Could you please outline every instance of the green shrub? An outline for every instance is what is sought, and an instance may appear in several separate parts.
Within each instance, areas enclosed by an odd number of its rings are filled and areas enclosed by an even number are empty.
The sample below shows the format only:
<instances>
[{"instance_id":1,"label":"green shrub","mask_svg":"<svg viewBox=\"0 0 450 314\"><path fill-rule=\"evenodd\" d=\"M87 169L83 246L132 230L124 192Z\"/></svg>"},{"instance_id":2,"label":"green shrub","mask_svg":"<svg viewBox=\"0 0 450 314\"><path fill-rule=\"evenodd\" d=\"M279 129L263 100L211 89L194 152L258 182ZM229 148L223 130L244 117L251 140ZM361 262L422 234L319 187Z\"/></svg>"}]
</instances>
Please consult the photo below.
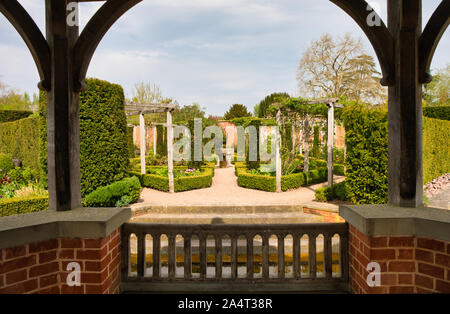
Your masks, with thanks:
<instances>
[{"instance_id":1,"label":"green shrub","mask_svg":"<svg viewBox=\"0 0 450 314\"><path fill-rule=\"evenodd\" d=\"M80 94L80 155L81 189L83 197L100 187L113 183L123 178L128 168L129 154L126 118L124 110L124 94L121 86L97 79L86 79L87 90ZM41 145L40 164L43 174L47 174L46 114L46 106L45 93L40 93L40 127Z\"/></svg>"},{"instance_id":2,"label":"green shrub","mask_svg":"<svg viewBox=\"0 0 450 314\"><path fill-rule=\"evenodd\" d=\"M375 108L368 108L362 105L349 105L345 107L342 114L346 132L347 157L346 162L346 186L349 200L353 203L358 204L378 204L387 202L387 191L388 187L387 174L388 141L387 114L386 110Z\"/></svg>"},{"instance_id":3,"label":"green shrub","mask_svg":"<svg viewBox=\"0 0 450 314\"><path fill-rule=\"evenodd\" d=\"M252 173L244 167L238 167L236 170L236 174L238 178L238 185L242 187L266 191L272 192L276 192L276 177L274 176L257 174ZM282 191L299 188L301 186L305 186L310 184L322 182L327 179L327 168L319 168L321 169L311 171L307 173L302 172L281 176L281 187Z\"/></svg>"},{"instance_id":4,"label":"green shrub","mask_svg":"<svg viewBox=\"0 0 450 314\"><path fill-rule=\"evenodd\" d=\"M326 202L331 200L332 198L332 193L331 188L327 187L322 187L315 190L315 199L318 201Z\"/></svg>"},{"instance_id":5,"label":"green shrub","mask_svg":"<svg viewBox=\"0 0 450 314\"><path fill-rule=\"evenodd\" d=\"M139 199L141 189L141 185L137 177L128 177L130 178L125 178L120 181L116 182L104 187L101 187L89 194L83 199L83 206L88 207L112 207L124 201L122 196L128 196L130 200L130 203L135 202Z\"/></svg>"},{"instance_id":6,"label":"green shrub","mask_svg":"<svg viewBox=\"0 0 450 314\"><path fill-rule=\"evenodd\" d=\"M333 188L327 187L322 187L315 190L315 199L318 201L326 202L334 199L338 199L343 201L347 201L347 196L345 184L345 181L341 182L333 185Z\"/></svg>"},{"instance_id":7,"label":"green shrub","mask_svg":"<svg viewBox=\"0 0 450 314\"><path fill-rule=\"evenodd\" d=\"M26 118L30 116L30 115L34 113L32 111L12 110L0 110L0 123L17 121L18 120Z\"/></svg>"},{"instance_id":8,"label":"green shrub","mask_svg":"<svg viewBox=\"0 0 450 314\"><path fill-rule=\"evenodd\" d=\"M174 178L174 188L175 192L185 191L210 187L212 183L212 179L214 175L214 168L208 164L203 167L203 173L199 175L192 176L178 177ZM129 172L129 175L134 175L139 177L142 186L162 191L169 192L169 180L167 176L163 176L155 174L146 174L142 175L136 172ZM174 171L185 169L187 167L174 167Z\"/></svg>"},{"instance_id":9,"label":"green shrub","mask_svg":"<svg viewBox=\"0 0 450 314\"><path fill-rule=\"evenodd\" d=\"M0 217L36 212L43 211L48 209L48 196L34 196L32 197L19 197L7 199L0 199Z\"/></svg>"},{"instance_id":10,"label":"green shrub","mask_svg":"<svg viewBox=\"0 0 450 314\"><path fill-rule=\"evenodd\" d=\"M0 153L0 169L2 169L2 173L5 174L6 174L14 168L14 164L10 155Z\"/></svg>"},{"instance_id":11,"label":"green shrub","mask_svg":"<svg viewBox=\"0 0 450 314\"><path fill-rule=\"evenodd\" d=\"M238 181L238 185L242 187L260 190L272 192L276 192L276 178L272 176L259 175L248 173L246 168L236 168L237 172Z\"/></svg>"},{"instance_id":12,"label":"green shrub","mask_svg":"<svg viewBox=\"0 0 450 314\"><path fill-rule=\"evenodd\" d=\"M435 106L431 107L424 107L423 110L423 114L425 117L437 119L450 121L450 106Z\"/></svg>"},{"instance_id":13,"label":"green shrub","mask_svg":"<svg viewBox=\"0 0 450 314\"><path fill-rule=\"evenodd\" d=\"M425 184L446 173L450 173L450 138L449 134L450 126L450 121L428 118L424 117L423 120L423 183Z\"/></svg>"},{"instance_id":14,"label":"green shrub","mask_svg":"<svg viewBox=\"0 0 450 314\"><path fill-rule=\"evenodd\" d=\"M333 197L343 201L346 201L348 198L346 188L346 182L344 181L333 185Z\"/></svg>"},{"instance_id":15,"label":"green shrub","mask_svg":"<svg viewBox=\"0 0 450 314\"><path fill-rule=\"evenodd\" d=\"M282 176L281 185L282 191L286 191L291 189L295 189L301 186L305 186L306 184L306 174L302 172L298 173L296 173Z\"/></svg>"},{"instance_id":16,"label":"green shrub","mask_svg":"<svg viewBox=\"0 0 450 314\"><path fill-rule=\"evenodd\" d=\"M334 174L343 176L344 175L345 175L344 165L340 164L334 164L333 166L333 170Z\"/></svg>"},{"instance_id":17,"label":"green shrub","mask_svg":"<svg viewBox=\"0 0 450 314\"><path fill-rule=\"evenodd\" d=\"M34 180L36 176L34 171L31 168L27 167L22 168L18 167L17 167L13 169L12 169L7 173L13 182L21 186L26 185Z\"/></svg>"},{"instance_id":18,"label":"green shrub","mask_svg":"<svg viewBox=\"0 0 450 314\"><path fill-rule=\"evenodd\" d=\"M32 168L39 174L39 119L36 117L30 117L11 122L0 124L0 153L8 154L13 158L21 160L23 165Z\"/></svg>"}]
</instances>

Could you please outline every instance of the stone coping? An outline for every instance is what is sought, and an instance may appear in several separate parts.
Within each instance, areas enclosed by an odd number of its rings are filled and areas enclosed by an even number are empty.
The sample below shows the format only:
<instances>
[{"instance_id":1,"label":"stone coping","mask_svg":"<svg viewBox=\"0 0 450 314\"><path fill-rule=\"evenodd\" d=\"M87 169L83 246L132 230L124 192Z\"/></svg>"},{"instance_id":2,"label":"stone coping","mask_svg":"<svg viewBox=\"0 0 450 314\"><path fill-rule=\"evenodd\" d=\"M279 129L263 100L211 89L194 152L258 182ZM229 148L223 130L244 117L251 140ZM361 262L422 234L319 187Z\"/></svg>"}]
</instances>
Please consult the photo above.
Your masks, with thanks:
<instances>
[{"instance_id":1,"label":"stone coping","mask_svg":"<svg viewBox=\"0 0 450 314\"><path fill-rule=\"evenodd\" d=\"M407 235L431 238L446 241L450 241L450 210L428 207L409 208L396 206L388 204L382 205L340 205L339 210L339 215L345 219L350 224L365 234L371 236Z\"/></svg>"},{"instance_id":2,"label":"stone coping","mask_svg":"<svg viewBox=\"0 0 450 314\"><path fill-rule=\"evenodd\" d=\"M24 245L30 243L42 241L57 238L105 238L125 222L131 217L131 208L79 208L68 211L59 211L49 210L40 212L2 217L0 219L0 249Z\"/></svg>"}]
</instances>

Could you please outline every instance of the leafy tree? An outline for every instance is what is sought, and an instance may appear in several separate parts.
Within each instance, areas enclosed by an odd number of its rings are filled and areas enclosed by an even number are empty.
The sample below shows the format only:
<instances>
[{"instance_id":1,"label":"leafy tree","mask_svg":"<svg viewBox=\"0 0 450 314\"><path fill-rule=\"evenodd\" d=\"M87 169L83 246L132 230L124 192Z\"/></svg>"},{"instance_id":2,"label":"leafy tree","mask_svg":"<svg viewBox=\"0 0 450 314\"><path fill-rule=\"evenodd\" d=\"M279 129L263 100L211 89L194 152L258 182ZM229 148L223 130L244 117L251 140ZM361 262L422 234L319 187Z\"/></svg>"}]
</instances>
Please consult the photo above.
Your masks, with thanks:
<instances>
[{"instance_id":1,"label":"leafy tree","mask_svg":"<svg viewBox=\"0 0 450 314\"><path fill-rule=\"evenodd\" d=\"M361 101L373 103L386 103L386 89L381 86L379 82L379 73L376 69L374 59L365 52L361 41L353 38L348 34L341 38L334 39L328 34L324 34L320 39L312 42L310 47L304 52L300 60L297 74L297 78L300 90L302 94L312 98L325 97L341 97L346 96L348 100Z\"/></svg>"},{"instance_id":2,"label":"leafy tree","mask_svg":"<svg viewBox=\"0 0 450 314\"><path fill-rule=\"evenodd\" d=\"M245 117L249 117L252 115L247 109L247 107L241 104L235 104L230 107L230 108L225 114L224 116L225 120L230 120L236 118Z\"/></svg>"},{"instance_id":3,"label":"leafy tree","mask_svg":"<svg viewBox=\"0 0 450 314\"><path fill-rule=\"evenodd\" d=\"M0 83L0 109L9 110L31 110L33 111L37 109L37 103L35 97L33 102L31 101L29 96L27 93L21 94L16 90L12 88L1 82Z\"/></svg>"},{"instance_id":4,"label":"leafy tree","mask_svg":"<svg viewBox=\"0 0 450 314\"><path fill-rule=\"evenodd\" d=\"M433 75L433 79L430 83L425 85L424 88L423 98L427 106L450 106L450 97L449 93L450 87L450 63L444 68L439 70Z\"/></svg>"},{"instance_id":5,"label":"leafy tree","mask_svg":"<svg viewBox=\"0 0 450 314\"><path fill-rule=\"evenodd\" d=\"M255 116L262 118L266 117L268 114L268 109L273 103L278 102L284 99L290 98L289 94L285 93L272 93L272 94L268 96L257 105L255 106L254 111Z\"/></svg>"},{"instance_id":6,"label":"leafy tree","mask_svg":"<svg viewBox=\"0 0 450 314\"><path fill-rule=\"evenodd\" d=\"M175 123L185 122L191 120L195 118L204 118L205 114L205 109L207 108L202 108L198 103L194 103L191 105L186 105L182 107L177 106L173 112L173 119Z\"/></svg>"}]
</instances>

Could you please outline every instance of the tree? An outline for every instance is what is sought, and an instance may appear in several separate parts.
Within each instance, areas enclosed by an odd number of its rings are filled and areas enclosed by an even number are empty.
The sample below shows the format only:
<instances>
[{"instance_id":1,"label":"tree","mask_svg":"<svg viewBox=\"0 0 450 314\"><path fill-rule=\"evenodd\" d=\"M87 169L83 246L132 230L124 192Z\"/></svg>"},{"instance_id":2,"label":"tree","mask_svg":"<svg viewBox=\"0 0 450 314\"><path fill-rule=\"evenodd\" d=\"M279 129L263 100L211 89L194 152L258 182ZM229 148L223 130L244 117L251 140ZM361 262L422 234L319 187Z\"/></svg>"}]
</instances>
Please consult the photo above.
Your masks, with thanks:
<instances>
[{"instance_id":1,"label":"tree","mask_svg":"<svg viewBox=\"0 0 450 314\"><path fill-rule=\"evenodd\" d=\"M423 97L427 106L450 106L450 97L449 93L450 87L450 63L444 68L436 71L436 74L433 75L433 80L428 84L424 85L424 90Z\"/></svg>"},{"instance_id":2,"label":"tree","mask_svg":"<svg viewBox=\"0 0 450 314\"><path fill-rule=\"evenodd\" d=\"M247 107L241 104L235 104L230 107L230 108L225 114L224 116L225 120L230 120L236 118L245 117L249 117L253 115L247 110Z\"/></svg>"},{"instance_id":3,"label":"tree","mask_svg":"<svg viewBox=\"0 0 450 314\"><path fill-rule=\"evenodd\" d=\"M37 108L37 102L31 101L29 96L27 93L21 94L16 90L12 88L1 82L0 83L0 109L11 110L28 110L35 111Z\"/></svg>"},{"instance_id":4,"label":"tree","mask_svg":"<svg viewBox=\"0 0 450 314\"><path fill-rule=\"evenodd\" d=\"M268 109L272 104L276 102L280 102L282 99L286 99L290 97L289 94L285 93L272 93L272 94L268 96L257 105L255 107L255 116L262 118L267 117L268 113Z\"/></svg>"},{"instance_id":5,"label":"tree","mask_svg":"<svg viewBox=\"0 0 450 314\"><path fill-rule=\"evenodd\" d=\"M194 103L191 105L186 105L182 107L177 106L173 112L173 117L174 123L186 122L195 118L204 118L205 114L205 109L207 108L202 108L198 103Z\"/></svg>"},{"instance_id":6,"label":"tree","mask_svg":"<svg viewBox=\"0 0 450 314\"><path fill-rule=\"evenodd\" d=\"M371 103L385 103L386 99L386 90L379 84L380 74L376 69L373 57L366 53L360 40L352 38L350 34L346 34L344 37L335 39L328 34L324 34L320 39L312 42L310 46L303 54L300 60L297 75L300 92L304 95L314 98L321 97L345 97L349 100L368 102Z\"/></svg>"}]
</instances>

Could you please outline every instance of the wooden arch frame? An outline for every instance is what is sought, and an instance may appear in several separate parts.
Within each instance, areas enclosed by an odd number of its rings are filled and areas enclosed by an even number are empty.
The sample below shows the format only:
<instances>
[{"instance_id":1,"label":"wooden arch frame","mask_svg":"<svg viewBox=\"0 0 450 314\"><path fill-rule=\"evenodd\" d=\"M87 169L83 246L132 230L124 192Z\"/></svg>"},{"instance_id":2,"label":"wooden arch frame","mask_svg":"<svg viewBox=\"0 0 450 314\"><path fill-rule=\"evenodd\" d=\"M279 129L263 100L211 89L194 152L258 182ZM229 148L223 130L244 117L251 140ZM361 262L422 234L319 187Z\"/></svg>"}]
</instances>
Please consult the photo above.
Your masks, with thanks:
<instances>
[{"instance_id":1,"label":"wooden arch frame","mask_svg":"<svg viewBox=\"0 0 450 314\"><path fill-rule=\"evenodd\" d=\"M41 89L50 90L51 74L51 62L49 45L36 24L31 17L23 7L17 0L0 0L0 11L10 22L20 35L28 47L36 65L40 78L39 88Z\"/></svg>"},{"instance_id":2,"label":"wooden arch frame","mask_svg":"<svg viewBox=\"0 0 450 314\"><path fill-rule=\"evenodd\" d=\"M381 26L371 27L367 24L367 18L369 11L367 10L368 4L365 0L329 0L338 6L348 14L359 25L370 41L379 61L382 72L381 84L384 86L394 85L394 40L386 26L380 17Z\"/></svg>"},{"instance_id":3,"label":"wooden arch frame","mask_svg":"<svg viewBox=\"0 0 450 314\"><path fill-rule=\"evenodd\" d=\"M432 78L430 71L430 66L436 49L442 36L446 30L450 22L450 1L446 0L443 0L434 12L425 27L419 39L419 75L420 83L425 84L431 82Z\"/></svg>"}]
</instances>

